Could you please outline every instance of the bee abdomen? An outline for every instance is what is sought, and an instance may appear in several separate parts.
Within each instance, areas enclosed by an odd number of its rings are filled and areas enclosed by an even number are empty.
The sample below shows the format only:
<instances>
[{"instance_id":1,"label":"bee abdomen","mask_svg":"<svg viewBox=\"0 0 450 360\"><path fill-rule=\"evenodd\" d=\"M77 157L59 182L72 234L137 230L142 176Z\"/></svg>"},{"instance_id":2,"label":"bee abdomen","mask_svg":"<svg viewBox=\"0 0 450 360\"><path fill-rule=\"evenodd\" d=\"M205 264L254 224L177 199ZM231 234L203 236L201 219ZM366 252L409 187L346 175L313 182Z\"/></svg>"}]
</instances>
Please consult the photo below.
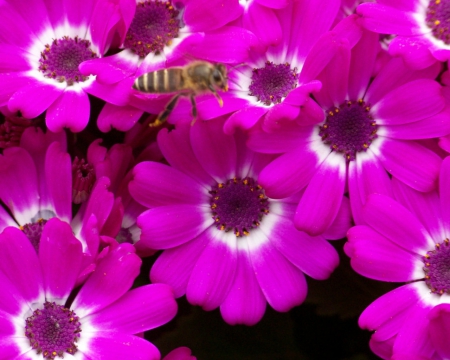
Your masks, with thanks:
<instances>
[{"instance_id":1,"label":"bee abdomen","mask_svg":"<svg viewBox=\"0 0 450 360\"><path fill-rule=\"evenodd\" d=\"M175 92L184 89L184 81L182 75L182 69L175 68L173 69L166 69L148 73L144 74L136 79L132 87L137 90L142 92L153 93L166 93Z\"/></svg>"}]
</instances>

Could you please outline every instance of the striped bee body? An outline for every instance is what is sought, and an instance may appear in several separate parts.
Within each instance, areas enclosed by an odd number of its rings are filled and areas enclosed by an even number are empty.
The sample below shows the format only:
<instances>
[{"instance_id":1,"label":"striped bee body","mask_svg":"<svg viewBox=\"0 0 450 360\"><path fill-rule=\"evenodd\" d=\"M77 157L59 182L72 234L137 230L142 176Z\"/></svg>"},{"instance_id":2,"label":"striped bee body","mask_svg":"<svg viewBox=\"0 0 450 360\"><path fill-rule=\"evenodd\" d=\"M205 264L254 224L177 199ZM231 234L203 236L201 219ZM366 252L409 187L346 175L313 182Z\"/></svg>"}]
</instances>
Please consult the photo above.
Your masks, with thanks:
<instances>
[{"instance_id":1,"label":"striped bee body","mask_svg":"<svg viewBox=\"0 0 450 360\"><path fill-rule=\"evenodd\" d=\"M160 70L144 74L137 79L134 84L133 88L141 92L148 93L171 93L176 92L184 88L185 84L183 73L183 68L173 68L169 69Z\"/></svg>"},{"instance_id":2,"label":"striped bee body","mask_svg":"<svg viewBox=\"0 0 450 360\"><path fill-rule=\"evenodd\" d=\"M164 110L150 126L157 126L163 123L173 110L180 96L189 96L192 106L192 114L195 122L197 115L195 96L200 93L211 92L217 99L220 106L223 106L223 102L216 90L228 91L227 74L226 68L222 63L214 64L204 61L195 61L183 67L174 67L147 73L142 75L135 80L133 87L136 90L145 93L177 93L169 102Z\"/></svg>"}]
</instances>

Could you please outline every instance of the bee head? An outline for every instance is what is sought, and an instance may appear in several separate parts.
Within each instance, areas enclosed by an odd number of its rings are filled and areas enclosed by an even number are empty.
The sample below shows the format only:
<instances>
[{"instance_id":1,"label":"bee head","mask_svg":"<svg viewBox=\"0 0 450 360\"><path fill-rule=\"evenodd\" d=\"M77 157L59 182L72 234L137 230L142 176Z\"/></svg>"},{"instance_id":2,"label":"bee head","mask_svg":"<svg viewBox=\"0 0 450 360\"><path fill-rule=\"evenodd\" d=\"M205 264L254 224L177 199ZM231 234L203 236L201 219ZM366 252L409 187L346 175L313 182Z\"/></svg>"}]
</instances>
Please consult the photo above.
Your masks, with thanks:
<instances>
[{"instance_id":1,"label":"bee head","mask_svg":"<svg viewBox=\"0 0 450 360\"><path fill-rule=\"evenodd\" d=\"M219 63L214 66L212 73L212 78L214 85L223 90L226 91L228 90L228 85L227 70L224 64Z\"/></svg>"}]
</instances>

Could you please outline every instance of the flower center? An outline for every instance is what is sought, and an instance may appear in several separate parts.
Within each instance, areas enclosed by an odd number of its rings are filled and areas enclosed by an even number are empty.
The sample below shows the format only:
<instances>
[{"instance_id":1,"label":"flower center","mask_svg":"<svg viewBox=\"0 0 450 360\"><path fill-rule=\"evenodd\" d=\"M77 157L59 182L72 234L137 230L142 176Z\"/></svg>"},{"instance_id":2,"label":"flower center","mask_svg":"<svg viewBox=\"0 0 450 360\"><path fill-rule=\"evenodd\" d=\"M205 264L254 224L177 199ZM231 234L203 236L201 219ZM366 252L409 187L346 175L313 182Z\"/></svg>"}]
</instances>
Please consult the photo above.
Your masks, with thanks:
<instances>
[{"instance_id":1,"label":"flower center","mask_svg":"<svg viewBox=\"0 0 450 360\"><path fill-rule=\"evenodd\" d=\"M289 63L280 64L276 65L269 61L268 60L263 68L257 68L253 69L249 95L254 96L261 102L268 105L280 103L284 97L286 97L289 92L297 86L297 82L298 76L296 67L292 70Z\"/></svg>"},{"instance_id":2,"label":"flower center","mask_svg":"<svg viewBox=\"0 0 450 360\"><path fill-rule=\"evenodd\" d=\"M37 354L42 354L45 360L51 359L52 360L57 356L64 358L64 352L71 354L77 353L76 343L80 335L81 329L81 325L78 318L74 312L60 305L57 305L53 302L45 301L43 309L36 309L31 316L26 319L25 335L29 339L31 347L36 350Z\"/></svg>"},{"instance_id":3,"label":"flower center","mask_svg":"<svg viewBox=\"0 0 450 360\"><path fill-rule=\"evenodd\" d=\"M55 39L51 45L45 45L45 50L41 54L39 70L48 78L56 79L59 83L65 81L68 85L72 85L76 82L84 82L88 77L82 75L78 69L79 65L84 61L98 57L96 53L91 50L89 41L80 39L77 36L73 39L65 35L62 39Z\"/></svg>"},{"instance_id":4,"label":"flower center","mask_svg":"<svg viewBox=\"0 0 450 360\"><path fill-rule=\"evenodd\" d=\"M161 52L166 45L170 45L171 40L179 35L180 21L177 17L179 13L172 5L170 1L152 1L148 0L143 2L138 2L135 15L126 36L124 46L128 48L141 57L144 57L152 52L157 53Z\"/></svg>"},{"instance_id":5,"label":"flower center","mask_svg":"<svg viewBox=\"0 0 450 360\"><path fill-rule=\"evenodd\" d=\"M81 160L76 156L72 165L72 200L75 204L79 204L87 200L89 195L91 191L96 178L93 166L82 159Z\"/></svg>"},{"instance_id":6,"label":"flower center","mask_svg":"<svg viewBox=\"0 0 450 360\"><path fill-rule=\"evenodd\" d=\"M357 152L366 151L375 138L377 138L376 132L378 127L369 112L371 108L362 100L358 100L357 102L347 101L338 108L334 108L327 112L327 116L324 123L320 128L319 134L325 144L330 145L331 150L343 153L347 161L351 161L355 159Z\"/></svg>"},{"instance_id":7,"label":"flower center","mask_svg":"<svg viewBox=\"0 0 450 360\"><path fill-rule=\"evenodd\" d=\"M20 226L20 228L23 232L28 238L38 254L39 250L39 247L42 231L47 221L42 218L41 218L36 221L37 222L27 224L23 226Z\"/></svg>"},{"instance_id":8,"label":"flower center","mask_svg":"<svg viewBox=\"0 0 450 360\"><path fill-rule=\"evenodd\" d=\"M211 208L216 227L220 230L228 231L233 230L237 237L248 235L250 230L259 226L263 216L269 214L269 200L265 195L262 187L255 182L252 178L247 177L242 179L233 178L224 183L220 183L214 186L210 192L211 196Z\"/></svg>"},{"instance_id":9,"label":"flower center","mask_svg":"<svg viewBox=\"0 0 450 360\"><path fill-rule=\"evenodd\" d=\"M423 257L425 277L425 281L432 293L442 294L446 293L450 294L450 252L449 239L446 239L441 243L436 244L435 250L430 251Z\"/></svg>"},{"instance_id":10,"label":"flower center","mask_svg":"<svg viewBox=\"0 0 450 360\"><path fill-rule=\"evenodd\" d=\"M132 235L128 228L124 228L122 227L119 231L115 239L119 244L123 243L127 243L134 244L133 240Z\"/></svg>"},{"instance_id":11,"label":"flower center","mask_svg":"<svg viewBox=\"0 0 450 360\"><path fill-rule=\"evenodd\" d=\"M17 116L4 116L4 121L0 125L0 149L3 149L15 146L19 146L21 137L23 133L27 127L31 126L31 120L27 119Z\"/></svg>"},{"instance_id":12,"label":"flower center","mask_svg":"<svg viewBox=\"0 0 450 360\"><path fill-rule=\"evenodd\" d=\"M443 41L445 44L450 45L450 1L446 0L435 0L430 2L427 9L426 18L426 22L427 26L431 29L434 36L436 38Z\"/></svg>"}]
</instances>

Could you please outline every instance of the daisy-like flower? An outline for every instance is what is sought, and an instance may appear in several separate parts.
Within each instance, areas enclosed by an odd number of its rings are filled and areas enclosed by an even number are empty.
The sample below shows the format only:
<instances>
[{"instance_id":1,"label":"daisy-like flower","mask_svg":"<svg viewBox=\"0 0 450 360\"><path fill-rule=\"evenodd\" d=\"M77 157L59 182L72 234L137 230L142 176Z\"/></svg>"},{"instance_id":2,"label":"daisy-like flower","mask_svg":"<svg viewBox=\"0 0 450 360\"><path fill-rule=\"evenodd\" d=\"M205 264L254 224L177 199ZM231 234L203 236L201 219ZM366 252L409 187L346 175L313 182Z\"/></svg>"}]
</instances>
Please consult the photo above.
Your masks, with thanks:
<instances>
[{"instance_id":1,"label":"daisy-like flower","mask_svg":"<svg viewBox=\"0 0 450 360\"><path fill-rule=\"evenodd\" d=\"M360 41L352 49L344 42L336 56L318 77L322 84L322 90L314 94L323 114L319 124L309 117L300 115L297 121L282 124L281 129L269 134L258 128L251 132L248 144L252 149L261 152L283 154L262 170L259 181L266 190L267 195L274 198L285 198L306 187L304 195L296 210L295 223L298 228L312 235L320 234L332 223L339 208L343 194L348 187L353 216L358 225L361 221L361 207L365 202L366 196L374 192L391 195L389 173L418 191L429 191L435 188L441 160L434 152L412 140L431 138L450 133L449 110L441 93L441 86L434 79L440 71L438 64L421 71L412 72L403 63L401 58L393 59L380 70L372 82L375 60L380 47L377 34L365 31Z\"/></svg>"},{"instance_id":2,"label":"daisy-like flower","mask_svg":"<svg viewBox=\"0 0 450 360\"><path fill-rule=\"evenodd\" d=\"M69 225L55 218L48 221L43 228L38 255L22 231L8 226L0 235L0 245L2 249L0 256L0 310L2 321L0 340L2 357L6 359L52 360L57 359L160 359L160 354L156 347L146 340L134 335L162 325L174 317L177 309L172 290L165 284L149 285L128 291L139 272L141 261L130 244L123 244L104 258L75 296L71 295L81 268L83 254L81 244L73 235Z\"/></svg>"},{"instance_id":3,"label":"daisy-like flower","mask_svg":"<svg viewBox=\"0 0 450 360\"><path fill-rule=\"evenodd\" d=\"M165 249L151 268L150 277L153 283L165 283L173 286L176 298L186 294L188 301L208 311L220 306L222 317L230 324L255 324L263 317L267 301L276 311L286 311L303 302L307 291L304 273L316 279L326 279L338 263L337 252L325 239L340 239L351 220L348 205L345 200L335 222L322 234L312 237L295 229L292 221L296 199L291 198L275 200L266 196L264 188L259 185L257 180L260 169L270 160L271 156L256 154L246 148L243 136L240 132L233 136L226 135L221 131L225 118L212 120L178 127L172 132L161 130L158 137L159 146L170 166L153 162L142 162L135 166L133 179L129 185L130 192L136 201L150 208L137 219L142 231L140 243L154 249Z\"/></svg>"},{"instance_id":4,"label":"daisy-like flower","mask_svg":"<svg viewBox=\"0 0 450 360\"><path fill-rule=\"evenodd\" d=\"M232 133L237 126L246 129L251 127L260 119L269 130L281 119L294 120L299 114L301 106L308 108L311 104L308 100L310 93L320 89L320 83L315 78L332 57L340 41L347 41L353 44L360 34L359 28L355 24L355 18L346 19L335 31L324 36L334 23L340 6L340 1L330 0L318 1L294 1L280 9L272 9L262 6L256 1L247 2L243 16L242 23L257 34L263 44L269 45L265 51L253 51L248 61L230 72L230 90L224 99L224 105L233 97L235 102L240 101L240 107L236 109L224 106L219 113L211 111L200 111L200 117L205 120L213 118L219 114L234 112L226 123L224 129L225 133Z\"/></svg>"},{"instance_id":5,"label":"daisy-like flower","mask_svg":"<svg viewBox=\"0 0 450 360\"><path fill-rule=\"evenodd\" d=\"M77 68L84 61L102 56L107 51L116 25L119 21L118 5L108 0L90 0L81 2L77 0L65 2L52 2L47 4L42 0L34 0L26 1L14 0L0 3L0 17L5 20L0 23L0 55L2 59L0 66L0 106L7 105L10 111L15 112L20 111L24 117L33 118L46 111L46 124L50 130L57 132L66 127L73 131L80 131L85 128L89 118L90 108L87 93L95 82L93 77L83 76Z\"/></svg>"},{"instance_id":6,"label":"daisy-like flower","mask_svg":"<svg viewBox=\"0 0 450 360\"><path fill-rule=\"evenodd\" d=\"M84 63L79 68L84 75L97 74L98 91L93 94L107 101L98 119L98 125L101 131L109 131L111 127L124 131L129 130L145 111L154 114L161 112L173 95L144 95L131 89L134 80L143 74L168 67L183 65L195 58L213 62L230 63L238 63L246 60L251 46L257 42L255 35L240 27L227 25L231 21L240 16L242 10L237 0L224 1L220 0L186 0L182 1L138 0L135 4L135 12L121 48L124 50L114 55ZM217 100L211 95L205 95L213 98L215 102L211 107L215 110L220 109Z\"/></svg>"},{"instance_id":7,"label":"daisy-like flower","mask_svg":"<svg viewBox=\"0 0 450 360\"><path fill-rule=\"evenodd\" d=\"M420 193L408 187L394 178L392 182L395 199L379 194L372 194L364 207L362 215L366 224L349 229L345 251L351 259L352 268L363 276L382 281L406 283L376 300L361 314L358 324L363 328L377 331L372 335L371 344L372 350L384 359L397 359L397 356L410 354L427 359L448 359L450 355L450 344L448 340L450 336L450 278L448 270L450 259L450 213L449 209L450 195L449 188L450 158L446 158L443 162L441 171L439 192Z\"/></svg>"},{"instance_id":8,"label":"daisy-like flower","mask_svg":"<svg viewBox=\"0 0 450 360\"><path fill-rule=\"evenodd\" d=\"M447 61L450 57L450 20L448 16L450 9L450 0L419 0L401 1L377 0L376 3L368 3L362 4L357 8L357 12L361 17L361 24L368 29L377 33L398 35L390 42L389 50L392 56L401 55L408 65L414 68L426 68L436 61Z\"/></svg>"}]
</instances>

